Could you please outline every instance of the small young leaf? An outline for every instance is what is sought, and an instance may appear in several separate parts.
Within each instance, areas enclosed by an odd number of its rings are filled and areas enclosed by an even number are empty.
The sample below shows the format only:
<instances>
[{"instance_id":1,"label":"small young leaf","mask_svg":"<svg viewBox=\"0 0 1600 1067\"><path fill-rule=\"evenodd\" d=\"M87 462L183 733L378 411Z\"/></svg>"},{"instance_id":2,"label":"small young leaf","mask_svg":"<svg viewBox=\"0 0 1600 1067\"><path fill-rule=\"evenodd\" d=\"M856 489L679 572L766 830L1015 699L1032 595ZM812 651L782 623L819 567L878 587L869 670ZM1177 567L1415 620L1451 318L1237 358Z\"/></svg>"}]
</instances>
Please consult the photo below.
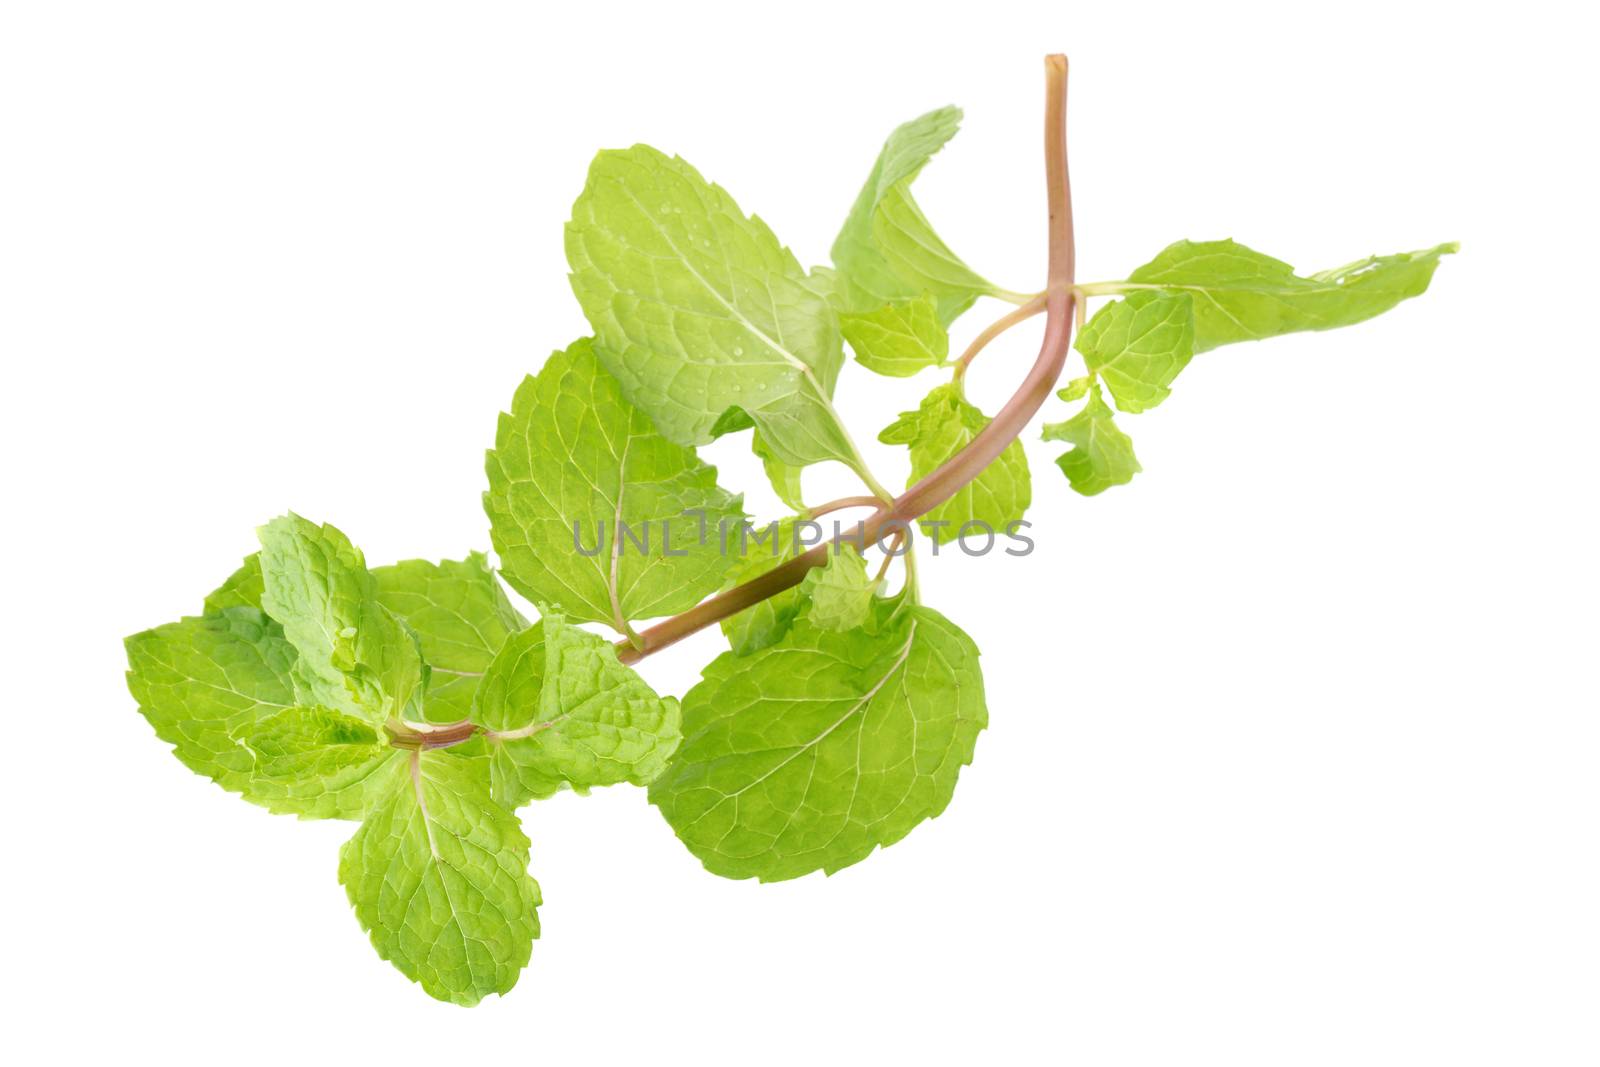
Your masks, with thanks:
<instances>
[{"instance_id":1,"label":"small young leaf","mask_svg":"<svg viewBox=\"0 0 1600 1067\"><path fill-rule=\"evenodd\" d=\"M216 614L228 608L245 606L258 609L262 608L263 583L259 553L253 553L245 559L244 563L217 589L204 599L204 612L208 615Z\"/></svg>"},{"instance_id":2,"label":"small young leaf","mask_svg":"<svg viewBox=\"0 0 1600 1067\"><path fill-rule=\"evenodd\" d=\"M419 718L426 672L415 637L400 620L378 602L375 584L360 553L342 532L330 525L319 526L291 513L260 528L263 606L299 654L296 677L307 682L312 700L301 699L300 703L318 703L380 724L390 717Z\"/></svg>"},{"instance_id":3,"label":"small young leaf","mask_svg":"<svg viewBox=\"0 0 1600 1067\"><path fill-rule=\"evenodd\" d=\"M784 504L798 512L802 512L807 509L803 499L801 477L803 468L785 463L775 457L762 438L759 430L752 434L752 450L762 462L764 470L776 494Z\"/></svg>"},{"instance_id":4,"label":"small young leaf","mask_svg":"<svg viewBox=\"0 0 1600 1067\"><path fill-rule=\"evenodd\" d=\"M719 438L728 434L750 429L756 425L755 421L743 407L733 406L728 408L721 414L713 425L710 432L713 438Z\"/></svg>"},{"instance_id":5,"label":"small young leaf","mask_svg":"<svg viewBox=\"0 0 1600 1067\"><path fill-rule=\"evenodd\" d=\"M1295 276L1292 266L1229 240L1204 242L1178 241L1129 276L1129 282L1188 291L1194 293L1195 353L1229 343L1260 339L1301 330L1322 330L1353 324L1377 315L1425 291L1442 256L1459 250L1455 242L1420 251L1373 257L1306 277Z\"/></svg>"},{"instance_id":6,"label":"small young leaf","mask_svg":"<svg viewBox=\"0 0 1600 1067\"><path fill-rule=\"evenodd\" d=\"M994 292L993 286L966 266L940 239L910 194L910 186L927 162L958 130L962 113L958 108L945 106L902 125L891 133L832 247L838 305L845 311L870 312L888 302L918 298L926 291L936 300L940 324L947 326L982 295Z\"/></svg>"},{"instance_id":7,"label":"small young leaf","mask_svg":"<svg viewBox=\"0 0 1600 1067\"><path fill-rule=\"evenodd\" d=\"M405 622L416 633L431 674L423 708L425 720L441 724L468 718L472 699L484 671L509 636L528 627L528 623L511 604L484 555L475 551L462 561L434 562L411 560L372 570L378 601Z\"/></svg>"},{"instance_id":8,"label":"small young leaf","mask_svg":"<svg viewBox=\"0 0 1600 1067\"><path fill-rule=\"evenodd\" d=\"M759 602L736 614L722 620L720 625L735 655L747 655L782 640L804 604L804 592L796 586ZM798 554L799 547L796 536L796 518L790 517L765 526L754 525L729 536L729 553L736 552L739 561L726 577L723 591L750 581Z\"/></svg>"},{"instance_id":9,"label":"small young leaf","mask_svg":"<svg viewBox=\"0 0 1600 1067\"><path fill-rule=\"evenodd\" d=\"M234 733L234 741L255 759L247 796L278 813L295 813L308 818L362 818L374 780L380 780L383 767L400 754L368 722L319 707L292 707L262 720L244 723Z\"/></svg>"},{"instance_id":10,"label":"small young leaf","mask_svg":"<svg viewBox=\"0 0 1600 1067\"><path fill-rule=\"evenodd\" d=\"M708 444L727 410L738 406L760 428L775 457L794 465L852 458L852 448L833 414L830 398L843 355L835 313L794 258L759 218L745 216L733 199L682 160L642 145L599 153L565 231L572 288L594 330L596 356L618 380L627 399L648 414L662 434L681 445Z\"/></svg>"},{"instance_id":11,"label":"small young leaf","mask_svg":"<svg viewBox=\"0 0 1600 1067\"><path fill-rule=\"evenodd\" d=\"M514 815L493 801L472 764L434 751L397 752L373 787L377 798L358 831L341 849L338 877L378 953L435 998L470 1006L488 994L509 992L530 957L532 941L538 936L539 885L528 875L529 844Z\"/></svg>"},{"instance_id":12,"label":"small young leaf","mask_svg":"<svg viewBox=\"0 0 1600 1067\"><path fill-rule=\"evenodd\" d=\"M1086 376L1073 379L1063 388L1057 391L1057 396L1062 400L1068 402L1074 402L1086 396L1093 381L1093 377Z\"/></svg>"},{"instance_id":13,"label":"small young leaf","mask_svg":"<svg viewBox=\"0 0 1600 1067\"><path fill-rule=\"evenodd\" d=\"M894 605L885 599L875 606L880 627L841 634L798 621L784 642L744 658L728 652L711 663L684 701L685 740L674 760L650 788L650 798L693 854L712 872L729 878L789 879L820 869L833 873L906 836L917 824L943 811L987 721L977 649L965 634L930 608L914 607L893 618Z\"/></svg>"},{"instance_id":14,"label":"small young leaf","mask_svg":"<svg viewBox=\"0 0 1600 1067\"><path fill-rule=\"evenodd\" d=\"M1134 454L1131 440L1116 427L1111 409L1104 403L1099 384L1090 387L1088 404L1069 420L1043 426L1043 439L1049 441L1067 441L1074 448L1058 458L1057 463L1066 474L1073 489L1086 496L1095 495L1113 486L1127 484L1141 468Z\"/></svg>"},{"instance_id":15,"label":"small young leaf","mask_svg":"<svg viewBox=\"0 0 1600 1067\"><path fill-rule=\"evenodd\" d=\"M804 615L811 624L822 629L842 632L852 630L866 623L871 613L877 585L868 575L866 563L861 554L848 547L842 547L830 553L828 563L809 572L802 584L803 595L810 599Z\"/></svg>"},{"instance_id":16,"label":"small young leaf","mask_svg":"<svg viewBox=\"0 0 1600 1067\"><path fill-rule=\"evenodd\" d=\"M1104 381L1122 412L1136 413L1155 407L1170 394L1170 385L1194 354L1195 337L1193 299L1189 293L1141 290L1106 305L1091 318L1075 342L1089 369Z\"/></svg>"},{"instance_id":17,"label":"small young leaf","mask_svg":"<svg viewBox=\"0 0 1600 1067\"><path fill-rule=\"evenodd\" d=\"M474 718L492 731L488 739L493 797L509 809L568 787L582 794L592 787L623 783L646 785L661 769L681 740L679 702L658 697L632 669L620 663L610 643L563 620L559 614L546 614L541 621L507 642L485 676Z\"/></svg>"},{"instance_id":18,"label":"small young leaf","mask_svg":"<svg viewBox=\"0 0 1600 1067\"><path fill-rule=\"evenodd\" d=\"M559 604L572 618L607 623L622 632L628 623L686 609L716 589L730 563L719 550L718 525L743 518L741 500L716 486L716 469L700 461L692 449L671 442L657 432L646 415L627 401L615 379L599 364L587 339L551 356L537 376L528 376L518 389L510 413L500 417L495 446L486 459L489 488L483 499L506 581L530 600Z\"/></svg>"},{"instance_id":19,"label":"small young leaf","mask_svg":"<svg viewBox=\"0 0 1600 1067\"><path fill-rule=\"evenodd\" d=\"M940 322L932 294L925 293L912 300L893 302L867 313L844 313L840 315L841 332L862 365L878 373L895 377L910 377L926 367L942 365L948 354L949 339L945 326Z\"/></svg>"},{"instance_id":20,"label":"small young leaf","mask_svg":"<svg viewBox=\"0 0 1600 1067\"><path fill-rule=\"evenodd\" d=\"M997 532L1005 530L1010 523L1021 519L1031 501L1031 483L1028 465L1021 444L1014 440L1003 450L999 457L951 498L922 517L922 529L941 544L955 540L966 522L978 522ZM965 447L990 421L979 409L965 400L959 383L953 382L933 388L916 411L905 412L879 435L881 443L909 445L912 484L927 475Z\"/></svg>"}]
</instances>

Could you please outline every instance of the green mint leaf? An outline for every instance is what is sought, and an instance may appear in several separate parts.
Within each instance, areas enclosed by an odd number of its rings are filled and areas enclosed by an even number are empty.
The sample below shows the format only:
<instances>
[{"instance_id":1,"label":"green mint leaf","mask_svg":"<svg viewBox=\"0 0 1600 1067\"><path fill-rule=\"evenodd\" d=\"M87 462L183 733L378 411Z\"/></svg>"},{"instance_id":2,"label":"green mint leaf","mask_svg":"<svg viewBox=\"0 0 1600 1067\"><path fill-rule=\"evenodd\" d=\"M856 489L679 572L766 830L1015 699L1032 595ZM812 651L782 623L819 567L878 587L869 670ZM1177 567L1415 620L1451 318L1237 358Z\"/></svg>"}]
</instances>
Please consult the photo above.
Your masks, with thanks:
<instances>
[{"instance_id":1,"label":"green mint leaf","mask_svg":"<svg viewBox=\"0 0 1600 1067\"><path fill-rule=\"evenodd\" d=\"M377 600L416 632L424 658L434 673L484 672L507 638L529 626L503 591L485 555L475 551L462 561L410 560L372 570Z\"/></svg>"},{"instance_id":2,"label":"green mint leaf","mask_svg":"<svg viewBox=\"0 0 1600 1067\"><path fill-rule=\"evenodd\" d=\"M380 779L385 764L401 755L370 723L321 707L294 707L263 719L244 723L234 731L234 741L254 758L248 797L278 813L295 813L308 818L362 818L373 782Z\"/></svg>"},{"instance_id":3,"label":"green mint leaf","mask_svg":"<svg viewBox=\"0 0 1600 1067\"><path fill-rule=\"evenodd\" d=\"M888 303L873 311L864 313L841 313L840 319L841 332L862 365L880 374L896 377L910 377L926 367L942 365L948 356L949 339L947 330L940 320L932 293L925 293L915 299Z\"/></svg>"},{"instance_id":4,"label":"green mint leaf","mask_svg":"<svg viewBox=\"0 0 1600 1067\"><path fill-rule=\"evenodd\" d=\"M1138 413L1159 405L1170 393L1170 385L1195 352L1195 324L1194 301L1189 293L1141 290L1106 305L1089 320L1075 343L1091 372L1104 381L1122 412Z\"/></svg>"},{"instance_id":5,"label":"green mint leaf","mask_svg":"<svg viewBox=\"0 0 1600 1067\"><path fill-rule=\"evenodd\" d=\"M629 622L685 610L716 589L730 562L719 551L719 524L743 519L742 500L716 486L716 469L700 461L693 450L663 438L645 414L628 402L617 382L596 359L591 342L583 340L551 356L538 375L526 378L515 394L511 412L500 417L495 446L486 459L489 488L483 499L505 579L534 602L558 604L572 618L606 623L624 633Z\"/></svg>"},{"instance_id":6,"label":"green mint leaf","mask_svg":"<svg viewBox=\"0 0 1600 1067\"><path fill-rule=\"evenodd\" d=\"M620 382L623 391L671 441L690 446L709 443L728 409L739 406L760 429L776 457L798 466L825 460L851 461L855 453L829 402L843 356L835 313L790 253L758 218L746 216L726 191L706 181L687 162L642 145L598 154L565 231L571 285L596 335L595 353Z\"/></svg>"},{"instance_id":7,"label":"green mint leaf","mask_svg":"<svg viewBox=\"0 0 1600 1067\"><path fill-rule=\"evenodd\" d=\"M316 703L380 723L392 717L420 718L426 670L415 637L397 617L378 602L375 585L361 554L341 531L330 525L319 526L291 512L259 529L264 607L299 654L297 679L304 678L311 698L300 703Z\"/></svg>"},{"instance_id":8,"label":"green mint leaf","mask_svg":"<svg viewBox=\"0 0 1600 1067\"><path fill-rule=\"evenodd\" d=\"M481 687L475 719L494 732L488 737L493 797L509 809L569 787L582 794L594 787L624 783L644 785L657 775L681 740L678 700L658 697L632 669L620 663L610 642L565 622L559 614L546 614L539 623L508 641L492 665Z\"/></svg>"},{"instance_id":9,"label":"green mint leaf","mask_svg":"<svg viewBox=\"0 0 1600 1067\"><path fill-rule=\"evenodd\" d=\"M341 849L338 877L378 953L435 998L470 1006L488 994L509 992L528 960L539 929L536 907L542 902L537 883L528 875L529 843L514 815L493 801L471 763L436 752L410 751L386 763L371 809L357 832Z\"/></svg>"},{"instance_id":10,"label":"green mint leaf","mask_svg":"<svg viewBox=\"0 0 1600 1067\"><path fill-rule=\"evenodd\" d=\"M782 639L806 602L802 589L796 586L759 602L740 612L721 621L720 625L735 655L747 655ZM723 586L723 592L752 580L798 554L795 528L798 518L788 517L774 524L756 525L729 535L729 552L737 554L738 563L729 571Z\"/></svg>"},{"instance_id":11,"label":"green mint leaf","mask_svg":"<svg viewBox=\"0 0 1600 1067\"><path fill-rule=\"evenodd\" d=\"M258 609L237 605L200 618L190 617L130 636L125 642L129 665L127 682L142 714L185 766L258 804L266 801L250 789L255 763L253 755L234 741L235 730L293 707L297 701L293 678L296 655L277 625Z\"/></svg>"},{"instance_id":12,"label":"green mint leaf","mask_svg":"<svg viewBox=\"0 0 1600 1067\"><path fill-rule=\"evenodd\" d=\"M1014 440L1003 450L999 457L950 499L921 518L923 530L942 544L956 539L964 523L982 522L995 532L1004 531L1012 522L1020 521L1031 501L1031 483L1028 465L1021 444ZM905 412L879 435L881 443L906 445L910 447L911 483L917 482L964 448L991 421L977 408L965 400L959 382L950 382L932 389L916 411Z\"/></svg>"},{"instance_id":13,"label":"green mint leaf","mask_svg":"<svg viewBox=\"0 0 1600 1067\"><path fill-rule=\"evenodd\" d=\"M1195 353L1230 343L1260 339L1296 331L1329 329L1363 321L1425 291L1442 256L1459 250L1457 243L1445 243L1426 250L1364 259L1346 266L1304 277L1297 276L1289 265L1229 240L1204 242L1178 241L1129 276L1129 282L1191 292L1194 298Z\"/></svg>"},{"instance_id":14,"label":"green mint leaf","mask_svg":"<svg viewBox=\"0 0 1600 1067\"><path fill-rule=\"evenodd\" d=\"M831 873L863 859L876 847L890 845L945 808L987 718L976 647L958 628L929 608L913 607L893 619L890 601L878 602L879 630L838 633L798 621L784 642L743 658L728 652L711 663L683 703L685 739L677 755L650 788L650 798L689 849L712 872L731 878L788 879L820 869Z\"/></svg>"},{"instance_id":15,"label":"green mint leaf","mask_svg":"<svg viewBox=\"0 0 1600 1067\"><path fill-rule=\"evenodd\" d=\"M433 562L416 559L372 570L378 602L397 616L416 633L431 674L423 708L426 720L442 724L468 718L479 681L508 636L527 628L528 623L511 604L484 555L475 551L462 561Z\"/></svg>"},{"instance_id":16,"label":"green mint leaf","mask_svg":"<svg viewBox=\"0 0 1600 1067\"><path fill-rule=\"evenodd\" d=\"M855 629L866 624L871 613L878 584L868 576L866 562L861 554L849 548L841 546L830 554L827 564L809 571L801 586L803 596L810 598L805 617L812 625L822 629L842 632Z\"/></svg>"},{"instance_id":17,"label":"green mint leaf","mask_svg":"<svg viewBox=\"0 0 1600 1067\"><path fill-rule=\"evenodd\" d=\"M204 603L204 614L212 615L233 607L247 607L262 609L263 582L259 554L251 554L244 562L221 586L206 597Z\"/></svg>"},{"instance_id":18,"label":"green mint leaf","mask_svg":"<svg viewBox=\"0 0 1600 1067\"><path fill-rule=\"evenodd\" d=\"M752 436L752 450L762 462L764 471L781 502L798 512L806 510L802 489L801 476L803 468L783 462L775 457L757 430Z\"/></svg>"},{"instance_id":19,"label":"green mint leaf","mask_svg":"<svg viewBox=\"0 0 1600 1067\"><path fill-rule=\"evenodd\" d=\"M832 247L831 256L836 269L836 303L845 311L869 312L888 302L914 299L928 292L936 300L939 321L946 327L979 297L995 291L993 286L966 266L940 239L912 197L909 187L931 157L958 131L962 113L958 108L945 106L904 124L891 133Z\"/></svg>"},{"instance_id":20,"label":"green mint leaf","mask_svg":"<svg viewBox=\"0 0 1600 1067\"><path fill-rule=\"evenodd\" d=\"M1131 439L1116 427L1111 409L1104 403L1099 384L1095 383L1089 388L1089 399L1084 408L1070 419L1043 426L1043 440L1064 441L1074 445L1072 449L1058 458L1057 463L1066 474L1073 489L1085 496L1095 495L1113 486L1125 484L1142 469L1134 454Z\"/></svg>"}]
</instances>

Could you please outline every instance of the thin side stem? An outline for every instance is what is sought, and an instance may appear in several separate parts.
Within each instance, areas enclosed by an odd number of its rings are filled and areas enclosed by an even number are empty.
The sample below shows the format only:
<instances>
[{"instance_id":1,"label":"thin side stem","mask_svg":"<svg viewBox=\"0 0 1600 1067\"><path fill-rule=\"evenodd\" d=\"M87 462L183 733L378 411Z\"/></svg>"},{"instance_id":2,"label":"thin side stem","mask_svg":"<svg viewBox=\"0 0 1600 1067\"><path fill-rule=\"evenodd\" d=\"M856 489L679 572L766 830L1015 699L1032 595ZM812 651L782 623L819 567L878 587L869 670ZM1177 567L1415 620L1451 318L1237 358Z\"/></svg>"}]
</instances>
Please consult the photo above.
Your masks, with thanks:
<instances>
[{"instance_id":1,"label":"thin side stem","mask_svg":"<svg viewBox=\"0 0 1600 1067\"><path fill-rule=\"evenodd\" d=\"M1040 293L993 323L976 336L954 365L954 378L962 378L971 362L981 350L997 337L1012 327L1044 311L1046 307L1046 293Z\"/></svg>"},{"instance_id":2,"label":"thin side stem","mask_svg":"<svg viewBox=\"0 0 1600 1067\"><path fill-rule=\"evenodd\" d=\"M875 585L883 581L892 562L895 557L894 553L898 550L903 543L906 535L904 531L896 531L872 580L872 584Z\"/></svg>"},{"instance_id":3,"label":"thin side stem","mask_svg":"<svg viewBox=\"0 0 1600 1067\"><path fill-rule=\"evenodd\" d=\"M527 738L552 726L553 722L533 722L524 727L503 731L498 731L487 729L483 730L485 737L492 742L502 742Z\"/></svg>"},{"instance_id":4,"label":"thin side stem","mask_svg":"<svg viewBox=\"0 0 1600 1067\"><path fill-rule=\"evenodd\" d=\"M914 544L908 544L905 559L906 574L904 594L906 601L915 604L920 602L920 588L917 567L917 561Z\"/></svg>"},{"instance_id":5,"label":"thin side stem","mask_svg":"<svg viewBox=\"0 0 1600 1067\"><path fill-rule=\"evenodd\" d=\"M1091 297L1124 295L1131 292L1151 290L1173 290L1197 292L1205 292L1206 288L1202 286L1169 284L1139 283L1124 281L1107 281L1103 282L1086 283L1078 287L1080 292Z\"/></svg>"},{"instance_id":6,"label":"thin side stem","mask_svg":"<svg viewBox=\"0 0 1600 1067\"><path fill-rule=\"evenodd\" d=\"M878 497L874 502L888 501L892 496L889 490L875 477L857 448L855 454L855 461L852 468L868 489ZM851 441L852 449L856 448Z\"/></svg>"},{"instance_id":7,"label":"thin side stem","mask_svg":"<svg viewBox=\"0 0 1600 1067\"><path fill-rule=\"evenodd\" d=\"M837 511L859 507L880 507L888 501L872 496L852 496L842 498L808 509L805 517L815 519Z\"/></svg>"},{"instance_id":8,"label":"thin side stem","mask_svg":"<svg viewBox=\"0 0 1600 1067\"><path fill-rule=\"evenodd\" d=\"M997 415L962 451L859 524L857 533L833 539L872 545L894 532L908 530L914 520L950 498L989 465L1020 434L1050 394L1064 366L1070 345L1077 294L1074 289L1075 247L1065 135L1067 61L1063 55L1053 55L1046 58L1045 158L1049 219L1049 266L1045 294L1046 327L1038 359L1018 389ZM833 542L827 542L747 582L639 633L642 648L624 643L617 648L622 662L635 662L717 622L798 584L809 570L826 563Z\"/></svg>"}]
</instances>

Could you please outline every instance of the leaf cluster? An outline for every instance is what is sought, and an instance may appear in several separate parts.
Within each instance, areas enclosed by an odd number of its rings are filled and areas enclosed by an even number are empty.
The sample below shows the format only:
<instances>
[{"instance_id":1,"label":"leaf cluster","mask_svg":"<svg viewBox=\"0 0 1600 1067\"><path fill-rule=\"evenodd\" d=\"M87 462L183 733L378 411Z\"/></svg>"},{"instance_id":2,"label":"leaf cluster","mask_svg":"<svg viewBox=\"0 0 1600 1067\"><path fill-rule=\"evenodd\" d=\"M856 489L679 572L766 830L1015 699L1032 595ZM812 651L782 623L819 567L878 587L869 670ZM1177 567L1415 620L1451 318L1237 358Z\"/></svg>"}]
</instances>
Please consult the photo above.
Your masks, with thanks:
<instances>
[{"instance_id":1,"label":"leaf cluster","mask_svg":"<svg viewBox=\"0 0 1600 1067\"><path fill-rule=\"evenodd\" d=\"M185 766L275 813L358 821L360 826L341 851L337 875L378 953L436 997L465 1005L512 988L538 934L539 887L528 872L529 844L513 812L518 806L561 789L653 780L681 740L679 702L654 695L605 641L550 610L533 626L512 606L482 554L440 563L413 561L371 569L341 530L289 514L260 529L261 549L204 602L203 613L128 637L129 686L144 716Z\"/></svg>"},{"instance_id":2,"label":"leaf cluster","mask_svg":"<svg viewBox=\"0 0 1600 1067\"><path fill-rule=\"evenodd\" d=\"M128 637L129 686L144 716L184 765L271 812L359 823L340 855L338 876L377 952L433 996L465 1005L510 988L531 955L541 897L516 809L560 790L638 784L692 855L716 875L773 881L851 866L944 811L989 719L976 644L952 621L922 602L909 528L898 585L869 564L870 544L838 542L802 579L717 616L729 644L681 701L656 694L625 661L646 650L639 625L668 616L669 625L717 593L731 598L802 557L806 521L848 502L807 503L804 470L831 461L853 469L881 511L896 499L873 474L833 404L847 352L871 373L939 379L876 436L909 451L911 485L938 477L992 422L965 394L965 373L982 340L952 362L950 330L979 300L1038 304L977 274L940 238L912 194L914 180L959 128L960 111L943 107L894 129L833 240L830 265L805 268L765 223L682 159L642 145L597 155L564 233L572 289L592 332L555 352L516 388L487 455L484 505L498 572L482 554L372 568L342 531L289 513L260 528L260 549L203 601L201 613ZM1158 407L1195 356L1224 345L1358 323L1424 291L1449 244L1306 275L1232 241L1177 242L1120 281L1074 286L1075 302L1110 296L1076 338L1084 369L1058 395L1077 410L1043 427L1043 438L1070 446L1057 462L1073 490L1090 496L1129 482L1141 467L1116 417ZM1034 498L1028 456L1017 438L918 517L936 546L971 527L1012 531ZM750 540L743 495L724 488L696 448L744 431L787 514L773 517L775 536ZM500 580L539 609L532 623L513 604Z\"/></svg>"}]
</instances>

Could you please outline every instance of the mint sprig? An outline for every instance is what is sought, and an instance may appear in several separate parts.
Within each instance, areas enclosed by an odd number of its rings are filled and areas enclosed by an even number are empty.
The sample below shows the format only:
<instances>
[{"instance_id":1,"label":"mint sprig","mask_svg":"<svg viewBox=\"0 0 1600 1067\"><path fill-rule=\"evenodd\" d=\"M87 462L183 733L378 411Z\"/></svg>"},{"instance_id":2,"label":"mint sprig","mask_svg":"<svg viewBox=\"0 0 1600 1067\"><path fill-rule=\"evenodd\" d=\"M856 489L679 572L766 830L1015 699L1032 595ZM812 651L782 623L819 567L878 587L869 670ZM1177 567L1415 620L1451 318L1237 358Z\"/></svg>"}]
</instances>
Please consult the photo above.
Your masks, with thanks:
<instances>
[{"instance_id":1,"label":"mint sprig","mask_svg":"<svg viewBox=\"0 0 1600 1067\"><path fill-rule=\"evenodd\" d=\"M572 288L593 333L554 353L512 396L486 460L485 512L500 571L483 555L373 567L341 530L288 514L260 528L261 548L203 600L200 613L127 638L128 683L142 713L183 764L271 812L360 823L341 853L338 876L377 952L435 997L464 1005L509 990L530 958L541 900L517 808L560 791L639 785L694 857L717 875L771 881L840 870L901 839L946 808L989 717L975 643L953 622L922 602L916 547L926 537L936 550L973 526L993 536L1024 523L1034 486L1020 436L1054 393L1068 408L1041 433L1068 446L1057 462L1073 490L1088 497L1127 483L1142 469L1118 415L1140 415L1170 400L1179 377L1203 354L1224 345L1359 323L1424 292L1451 243L1308 274L1232 241L1176 242L1123 280L1078 284L1065 144L1065 59L1046 60L1047 272L1038 293L1010 292L970 268L940 237L911 194L915 179L958 130L960 111L943 107L893 130L832 244L831 265L806 268L766 225L684 160L642 145L597 156L564 235ZM846 347L864 368L895 378L935 377L878 436L911 452L910 484L896 494L875 477L833 402ZM1045 321L1038 357L1006 403L988 413L968 400L966 379L993 338L1039 314ZM744 505L695 451L718 437L745 431L787 513L747 529ZM729 642L682 701L654 693L630 665L714 624ZM827 503L807 502L805 469L832 460L856 472L863 492ZM984 297L1014 304L950 358L951 327ZM514 606L501 581L539 607L534 623ZM1062 384L1075 328L1083 367ZM584 625L609 627L615 645ZM1089 300L1114 298L1089 317Z\"/></svg>"}]
</instances>

